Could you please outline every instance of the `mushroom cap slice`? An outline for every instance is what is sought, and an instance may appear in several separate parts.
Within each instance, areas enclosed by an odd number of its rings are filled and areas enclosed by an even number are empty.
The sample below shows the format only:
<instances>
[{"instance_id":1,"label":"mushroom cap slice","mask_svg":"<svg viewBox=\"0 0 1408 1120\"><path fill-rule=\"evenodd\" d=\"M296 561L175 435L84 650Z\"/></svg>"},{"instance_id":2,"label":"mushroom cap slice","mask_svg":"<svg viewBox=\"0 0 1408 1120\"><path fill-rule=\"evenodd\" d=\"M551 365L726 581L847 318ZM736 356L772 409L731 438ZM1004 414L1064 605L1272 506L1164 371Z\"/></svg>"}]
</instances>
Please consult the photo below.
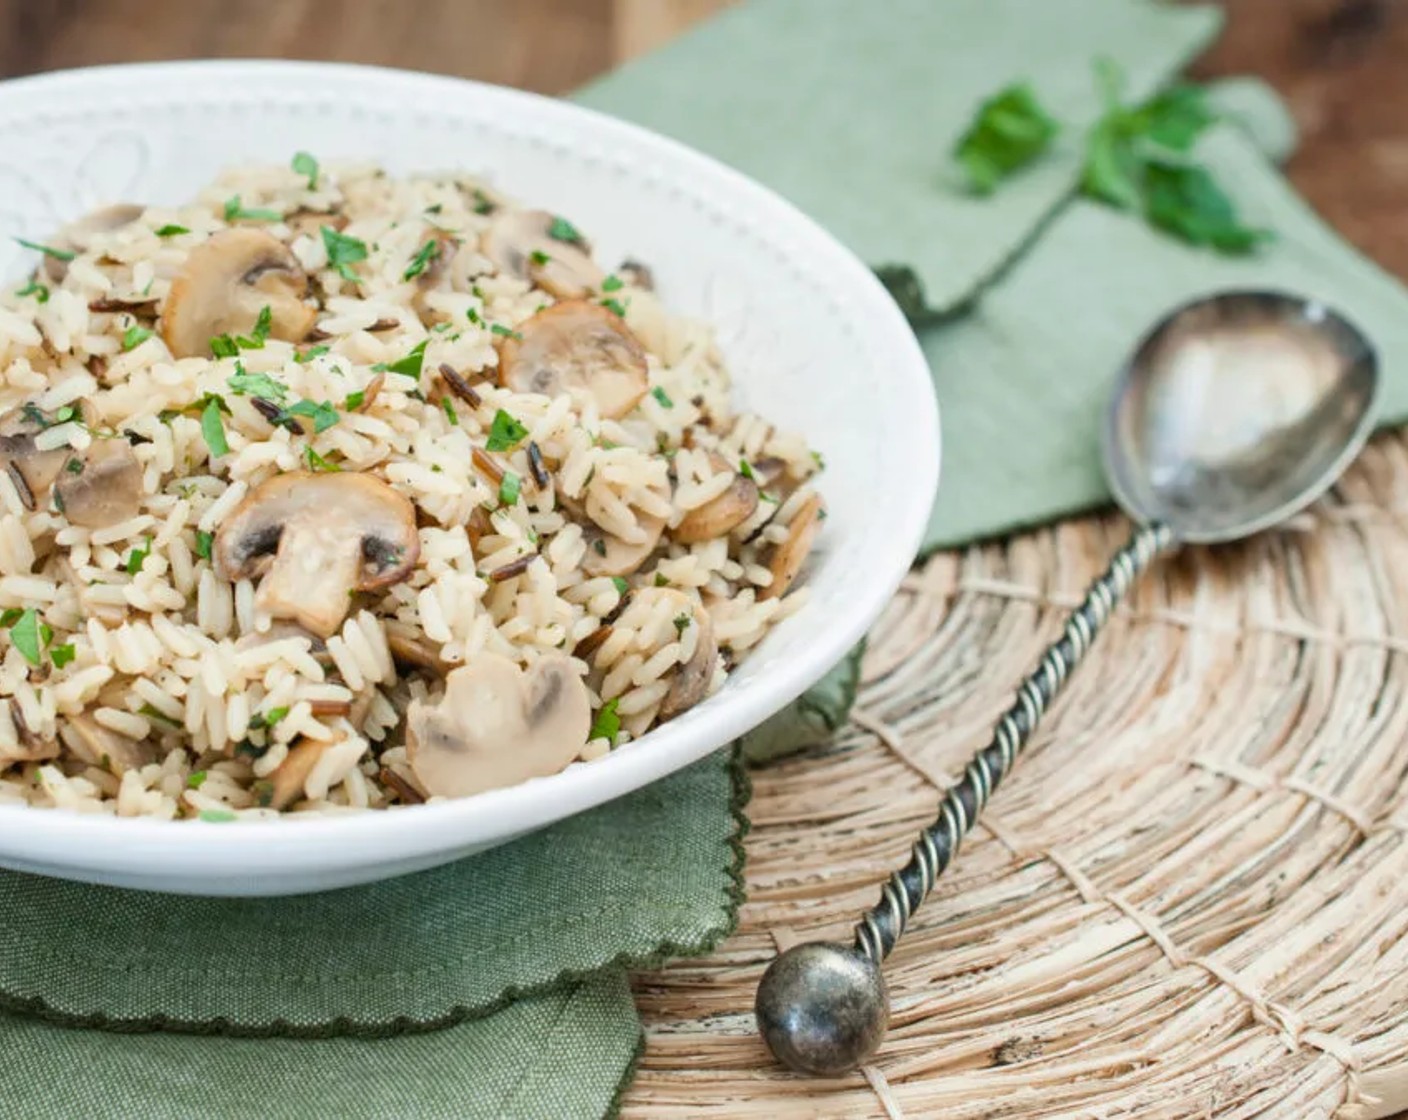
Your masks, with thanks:
<instances>
[{"instance_id":1,"label":"mushroom cap slice","mask_svg":"<svg viewBox=\"0 0 1408 1120\"><path fill-rule=\"evenodd\" d=\"M69 460L79 464L81 469L75 472L67 467L59 473L54 486L60 508L71 523L88 528L105 528L136 516L140 509L143 488L142 467L130 445L125 439L98 439L82 457Z\"/></svg>"},{"instance_id":2,"label":"mushroom cap slice","mask_svg":"<svg viewBox=\"0 0 1408 1120\"><path fill-rule=\"evenodd\" d=\"M706 609L682 591L672 588L644 588L633 595L632 608L656 611L661 601L668 602L672 617L687 616L698 629L690 658L675 670L671 686L657 711L660 721L669 720L696 704L707 695L716 668L718 648L711 617Z\"/></svg>"},{"instance_id":3,"label":"mushroom cap slice","mask_svg":"<svg viewBox=\"0 0 1408 1120\"><path fill-rule=\"evenodd\" d=\"M348 611L351 593L388 586L408 576L420 557L414 504L375 476L353 472L326 474L299 471L273 476L251 491L217 531L213 550L218 572L232 581L265 573L256 597L257 605L274 617L291 619L316 636L326 638L337 630Z\"/></svg>"},{"instance_id":4,"label":"mushroom cap slice","mask_svg":"<svg viewBox=\"0 0 1408 1120\"><path fill-rule=\"evenodd\" d=\"M628 541L606 532L594 521L590 520L581 504L560 495L559 500L564 507L581 518L586 549L582 561L583 572L592 578L625 576L636 572L657 548L666 527L666 518L637 510L635 514L641 540ZM668 501L670 495L667 487L660 486L651 488Z\"/></svg>"},{"instance_id":5,"label":"mushroom cap slice","mask_svg":"<svg viewBox=\"0 0 1408 1120\"><path fill-rule=\"evenodd\" d=\"M776 546L768 567L773 577L772 583L759 591L759 600L781 597L788 591L799 573L820 529L824 508L820 494L812 494L796 513L789 524L787 538Z\"/></svg>"},{"instance_id":6,"label":"mushroom cap slice","mask_svg":"<svg viewBox=\"0 0 1408 1120\"><path fill-rule=\"evenodd\" d=\"M48 422L38 410L27 407L13 410L0 418L0 458L9 470L19 475L33 498L37 499L49 490L73 452L66 447L40 451L35 447L35 438Z\"/></svg>"},{"instance_id":7,"label":"mushroom cap slice","mask_svg":"<svg viewBox=\"0 0 1408 1120\"><path fill-rule=\"evenodd\" d=\"M759 503L759 489L757 483L740 472L734 472L734 479L728 488L711 500L691 510L681 521L672 534L677 542L689 544L711 540L725 536L755 513ZM716 472L728 471L733 468L720 456L714 453L709 459Z\"/></svg>"},{"instance_id":8,"label":"mushroom cap slice","mask_svg":"<svg viewBox=\"0 0 1408 1120\"><path fill-rule=\"evenodd\" d=\"M145 207L136 204L122 203L99 208L61 228L48 242L51 248L76 252L86 252L96 236L115 231L139 219L145 213ZM61 283L67 275L69 261L45 253L42 267L47 277L55 283Z\"/></svg>"},{"instance_id":9,"label":"mushroom cap slice","mask_svg":"<svg viewBox=\"0 0 1408 1120\"><path fill-rule=\"evenodd\" d=\"M500 384L514 391L555 396L574 388L589 392L595 398L601 415L612 420L628 413L649 390L645 351L621 318L598 304L584 300L569 300L544 309L517 326L518 338L505 338L500 347Z\"/></svg>"},{"instance_id":10,"label":"mushroom cap slice","mask_svg":"<svg viewBox=\"0 0 1408 1120\"><path fill-rule=\"evenodd\" d=\"M508 210L501 213L484 234L481 251L503 273L518 279L532 281L558 299L581 299L598 291L605 275L592 259L589 245L582 240L568 241L554 238L551 233L558 219L550 212L538 210Z\"/></svg>"},{"instance_id":11,"label":"mushroom cap slice","mask_svg":"<svg viewBox=\"0 0 1408 1120\"><path fill-rule=\"evenodd\" d=\"M495 653L481 652L447 676L445 693L437 705L418 700L411 702L406 719L407 758L418 781L431 796L461 797L559 772L577 758L587 741L592 721L590 698L570 659L556 654L543 658L525 672L515 662Z\"/></svg>"},{"instance_id":12,"label":"mushroom cap slice","mask_svg":"<svg viewBox=\"0 0 1408 1120\"><path fill-rule=\"evenodd\" d=\"M273 772L267 782L258 784L258 801L261 807L270 807L281 811L303 796L305 784L317 763L333 743L303 738L293 745L284 760Z\"/></svg>"},{"instance_id":13,"label":"mushroom cap slice","mask_svg":"<svg viewBox=\"0 0 1408 1120\"><path fill-rule=\"evenodd\" d=\"M211 339L224 334L248 334L253 330L264 306L271 309L270 337L291 342L301 341L313 327L317 311L304 301L309 279L291 250L265 230L241 227L222 230L192 250L172 283L160 319L161 335L175 358L209 356Z\"/></svg>"},{"instance_id":14,"label":"mushroom cap slice","mask_svg":"<svg viewBox=\"0 0 1408 1120\"><path fill-rule=\"evenodd\" d=\"M100 725L86 713L67 717L59 722L58 733L63 742L82 760L92 765L99 766L118 776L153 762L156 756L151 744L140 742L118 734Z\"/></svg>"}]
</instances>

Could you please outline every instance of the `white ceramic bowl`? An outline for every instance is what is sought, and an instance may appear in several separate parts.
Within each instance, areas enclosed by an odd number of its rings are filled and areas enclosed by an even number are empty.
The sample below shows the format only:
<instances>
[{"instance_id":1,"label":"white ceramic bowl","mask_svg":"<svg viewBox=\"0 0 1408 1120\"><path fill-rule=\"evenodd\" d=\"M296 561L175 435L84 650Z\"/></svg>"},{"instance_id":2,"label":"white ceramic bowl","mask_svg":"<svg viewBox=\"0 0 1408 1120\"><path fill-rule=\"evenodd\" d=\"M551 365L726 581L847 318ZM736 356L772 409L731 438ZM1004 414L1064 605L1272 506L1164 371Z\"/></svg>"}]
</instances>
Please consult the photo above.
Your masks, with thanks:
<instances>
[{"instance_id":1,"label":"white ceramic bowl","mask_svg":"<svg viewBox=\"0 0 1408 1120\"><path fill-rule=\"evenodd\" d=\"M11 234L40 239L65 220L112 201L182 202L224 167L241 161L284 162L302 148L324 159L369 157L397 172L458 169L482 174L515 197L564 213L590 234L604 263L630 255L650 263L668 305L716 324L741 400L808 437L829 465L820 481L830 512L810 574L811 604L772 633L712 699L598 762L474 798L387 812L230 825L119 819L47 809L0 807L0 866L89 881L198 894L265 895L311 891L396 876L487 848L642 787L730 742L791 701L841 659L879 614L915 554L938 482L938 413L925 361L902 315L865 265L789 204L734 171L668 140L596 113L533 95L458 80L368 68L280 62L212 62L130 66L61 73L0 84L0 277L16 278L25 265Z\"/></svg>"}]
</instances>

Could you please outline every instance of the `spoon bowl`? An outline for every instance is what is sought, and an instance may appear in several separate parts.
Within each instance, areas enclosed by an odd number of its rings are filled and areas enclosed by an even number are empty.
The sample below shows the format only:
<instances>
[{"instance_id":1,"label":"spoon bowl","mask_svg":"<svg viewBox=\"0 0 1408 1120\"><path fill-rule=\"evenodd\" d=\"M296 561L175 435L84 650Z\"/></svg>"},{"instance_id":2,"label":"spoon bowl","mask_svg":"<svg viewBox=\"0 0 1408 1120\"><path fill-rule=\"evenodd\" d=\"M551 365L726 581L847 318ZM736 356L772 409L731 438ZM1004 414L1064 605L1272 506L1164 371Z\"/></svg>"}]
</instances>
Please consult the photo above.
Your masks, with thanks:
<instances>
[{"instance_id":1,"label":"spoon bowl","mask_svg":"<svg viewBox=\"0 0 1408 1120\"><path fill-rule=\"evenodd\" d=\"M1284 520L1321 495L1361 449L1372 429L1379 378L1373 346L1346 319L1317 301L1275 292L1248 291L1216 294L1175 310L1143 338L1121 372L1103 432L1104 468L1117 502L1136 522L1166 524L1177 541L1211 543L1239 539Z\"/></svg>"}]
</instances>

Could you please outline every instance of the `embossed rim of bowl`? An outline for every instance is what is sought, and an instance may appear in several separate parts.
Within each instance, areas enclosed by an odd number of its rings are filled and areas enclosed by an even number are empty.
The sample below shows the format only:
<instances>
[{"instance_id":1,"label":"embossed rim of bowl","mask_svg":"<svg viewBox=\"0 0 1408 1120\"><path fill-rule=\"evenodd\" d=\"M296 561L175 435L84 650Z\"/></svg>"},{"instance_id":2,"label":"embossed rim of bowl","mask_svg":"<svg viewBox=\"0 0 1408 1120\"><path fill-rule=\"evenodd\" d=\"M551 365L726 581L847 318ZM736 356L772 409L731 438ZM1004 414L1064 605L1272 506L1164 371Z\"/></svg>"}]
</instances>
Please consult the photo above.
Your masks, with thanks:
<instances>
[{"instance_id":1,"label":"embossed rim of bowl","mask_svg":"<svg viewBox=\"0 0 1408 1120\"><path fill-rule=\"evenodd\" d=\"M883 341L887 364L882 376L896 380L912 404L889 431L873 433L875 441L904 441L907 473L883 526L883 550L848 604L767 682L732 696L726 686L692 724L670 724L597 762L469 799L377 812L216 826L13 806L0 806L0 865L46 874L184 893L262 895L326 889L408 873L516 837L639 788L707 755L763 721L821 678L861 638L896 590L919 546L938 483L940 448L938 410L925 358L899 309L866 266L790 203L745 176L679 143L603 114L537 95L449 77L343 64L261 61L146 63L61 72L0 83L0 119L12 112L42 118L64 97L99 101L120 85L175 98L182 87L235 91L293 89L299 81L357 82L359 90L383 91L402 113L416 104L471 104L528 118L573 133L581 146L618 144L648 151L653 158L763 215L785 240L824 258L869 336Z\"/></svg>"}]
</instances>

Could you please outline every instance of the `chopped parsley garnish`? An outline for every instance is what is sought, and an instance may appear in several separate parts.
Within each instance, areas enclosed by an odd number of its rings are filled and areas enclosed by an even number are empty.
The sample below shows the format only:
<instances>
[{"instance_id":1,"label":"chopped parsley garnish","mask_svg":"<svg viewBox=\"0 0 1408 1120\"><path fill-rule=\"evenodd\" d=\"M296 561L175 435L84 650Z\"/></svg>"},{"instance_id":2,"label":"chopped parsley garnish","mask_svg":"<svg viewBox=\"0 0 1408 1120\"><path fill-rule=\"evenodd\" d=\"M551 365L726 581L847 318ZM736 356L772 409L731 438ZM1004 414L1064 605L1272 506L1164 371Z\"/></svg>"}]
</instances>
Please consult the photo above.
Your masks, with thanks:
<instances>
[{"instance_id":1,"label":"chopped parsley garnish","mask_svg":"<svg viewBox=\"0 0 1408 1120\"><path fill-rule=\"evenodd\" d=\"M213 532L197 530L195 534L196 544L196 555L202 559L210 559L212 555L213 540L214 536Z\"/></svg>"},{"instance_id":2,"label":"chopped parsley garnish","mask_svg":"<svg viewBox=\"0 0 1408 1120\"><path fill-rule=\"evenodd\" d=\"M503 409L498 409L492 421L486 449L492 452L499 452L512 450L516 446L528 435L528 428Z\"/></svg>"},{"instance_id":3,"label":"chopped parsley garnish","mask_svg":"<svg viewBox=\"0 0 1408 1120\"><path fill-rule=\"evenodd\" d=\"M619 698L614 698L604 703L596 714L589 735L589 739L605 738L613 747L620 732L621 722L617 712L619 704Z\"/></svg>"},{"instance_id":4,"label":"chopped parsley garnish","mask_svg":"<svg viewBox=\"0 0 1408 1120\"><path fill-rule=\"evenodd\" d=\"M474 208L474 213L481 215L486 215L492 213L496 206L480 188L473 188Z\"/></svg>"},{"instance_id":5,"label":"chopped parsley garnish","mask_svg":"<svg viewBox=\"0 0 1408 1120\"><path fill-rule=\"evenodd\" d=\"M256 714L250 718L248 725L251 730L266 729L272 728L285 718L291 709L287 706L278 706L270 709L266 712Z\"/></svg>"},{"instance_id":6,"label":"chopped parsley garnish","mask_svg":"<svg viewBox=\"0 0 1408 1120\"><path fill-rule=\"evenodd\" d=\"M511 338L517 341L522 341L522 334L498 323L495 323L490 326L491 333L498 336Z\"/></svg>"},{"instance_id":7,"label":"chopped parsley garnish","mask_svg":"<svg viewBox=\"0 0 1408 1120\"><path fill-rule=\"evenodd\" d=\"M153 337L155 331L136 325L127 328L123 335L121 348L125 351L131 351L144 342Z\"/></svg>"},{"instance_id":8,"label":"chopped parsley garnish","mask_svg":"<svg viewBox=\"0 0 1408 1120\"><path fill-rule=\"evenodd\" d=\"M749 480L757 480L754 471L750 463L745 459L739 459L739 473Z\"/></svg>"},{"instance_id":9,"label":"chopped parsley garnish","mask_svg":"<svg viewBox=\"0 0 1408 1120\"><path fill-rule=\"evenodd\" d=\"M199 820L210 823L227 823L237 821L237 816L233 811L220 809L204 809L199 812Z\"/></svg>"},{"instance_id":10,"label":"chopped parsley garnish","mask_svg":"<svg viewBox=\"0 0 1408 1120\"><path fill-rule=\"evenodd\" d=\"M248 373L242 365L237 364L235 373L226 380L229 388L235 395L250 395L276 402L282 402L286 397L288 390L284 384L275 378L265 373Z\"/></svg>"},{"instance_id":11,"label":"chopped parsley garnish","mask_svg":"<svg viewBox=\"0 0 1408 1120\"><path fill-rule=\"evenodd\" d=\"M673 624L677 632L677 636L682 636L684 632L690 624L692 616L686 613L682 613L673 619Z\"/></svg>"},{"instance_id":12,"label":"chopped parsley garnish","mask_svg":"<svg viewBox=\"0 0 1408 1120\"><path fill-rule=\"evenodd\" d=\"M260 311L250 335L232 336L228 334L212 338L210 344L212 353L216 358L235 357L239 350L252 350L263 349L272 328L272 308L266 304Z\"/></svg>"},{"instance_id":13,"label":"chopped parsley garnish","mask_svg":"<svg viewBox=\"0 0 1408 1120\"><path fill-rule=\"evenodd\" d=\"M336 473L341 471L341 467L327 459L309 446L305 448L305 458L311 471L318 473Z\"/></svg>"},{"instance_id":14,"label":"chopped parsley garnish","mask_svg":"<svg viewBox=\"0 0 1408 1120\"><path fill-rule=\"evenodd\" d=\"M823 471L827 468L823 455L818 451L812 450L810 454L818 470Z\"/></svg>"},{"instance_id":15,"label":"chopped parsley garnish","mask_svg":"<svg viewBox=\"0 0 1408 1120\"><path fill-rule=\"evenodd\" d=\"M216 395L210 393L201 414L201 426L202 434L212 456L217 457L227 454L229 449L221 415L223 401Z\"/></svg>"},{"instance_id":16,"label":"chopped parsley garnish","mask_svg":"<svg viewBox=\"0 0 1408 1120\"><path fill-rule=\"evenodd\" d=\"M320 434L339 422L341 416L329 401L315 402L304 398L283 411L286 415L307 417L313 421L315 433Z\"/></svg>"},{"instance_id":17,"label":"chopped parsley garnish","mask_svg":"<svg viewBox=\"0 0 1408 1120\"><path fill-rule=\"evenodd\" d=\"M9 626L12 644L32 666L38 667L42 662L42 652L52 636L50 628L39 619L38 613L33 607L20 612L19 616ZM8 610L5 617L9 616Z\"/></svg>"},{"instance_id":18,"label":"chopped parsley garnish","mask_svg":"<svg viewBox=\"0 0 1408 1120\"><path fill-rule=\"evenodd\" d=\"M14 237L15 241L22 246L59 261L72 261L77 256L74 251L56 248L17 237Z\"/></svg>"},{"instance_id":19,"label":"chopped parsley garnish","mask_svg":"<svg viewBox=\"0 0 1408 1120\"><path fill-rule=\"evenodd\" d=\"M186 234L190 232L189 228L176 224L166 224L155 231L158 237L164 238Z\"/></svg>"},{"instance_id":20,"label":"chopped parsley garnish","mask_svg":"<svg viewBox=\"0 0 1408 1120\"><path fill-rule=\"evenodd\" d=\"M404 357L392 363L380 364L372 368L382 371L398 373L418 381L422 370L427 340L422 340Z\"/></svg>"},{"instance_id":21,"label":"chopped parsley garnish","mask_svg":"<svg viewBox=\"0 0 1408 1120\"><path fill-rule=\"evenodd\" d=\"M619 317L624 319L626 315L626 305L614 297L601 300L601 305Z\"/></svg>"},{"instance_id":22,"label":"chopped parsley garnish","mask_svg":"<svg viewBox=\"0 0 1408 1120\"><path fill-rule=\"evenodd\" d=\"M68 473L75 474L81 474L84 468L82 461L76 458L70 458L65 465L65 468Z\"/></svg>"},{"instance_id":23,"label":"chopped parsley garnish","mask_svg":"<svg viewBox=\"0 0 1408 1120\"><path fill-rule=\"evenodd\" d=\"M629 589L629 583L624 577L616 576L611 579L619 595L624 596Z\"/></svg>"},{"instance_id":24,"label":"chopped parsley garnish","mask_svg":"<svg viewBox=\"0 0 1408 1120\"><path fill-rule=\"evenodd\" d=\"M305 151L299 151L292 157L291 168L295 173L306 176L308 190L315 190L319 171L319 164L315 157Z\"/></svg>"},{"instance_id":25,"label":"chopped parsley garnish","mask_svg":"<svg viewBox=\"0 0 1408 1120\"><path fill-rule=\"evenodd\" d=\"M521 488L521 480L519 475L512 471L506 471L500 484L498 497L501 505L508 506L515 504L519 499Z\"/></svg>"},{"instance_id":26,"label":"chopped parsley garnish","mask_svg":"<svg viewBox=\"0 0 1408 1120\"><path fill-rule=\"evenodd\" d=\"M953 156L966 175L970 187L976 194L990 194L1000 181L1029 164L1045 151L1059 130L1059 125L1043 109L1030 85L1018 83L1005 87L981 104L974 119L954 147Z\"/></svg>"},{"instance_id":27,"label":"chopped parsley garnish","mask_svg":"<svg viewBox=\"0 0 1408 1120\"><path fill-rule=\"evenodd\" d=\"M242 204L240 196L234 195L224 203L224 219L228 222L243 220L276 222L282 220L282 216L279 212L269 209L245 208Z\"/></svg>"},{"instance_id":28,"label":"chopped parsley garnish","mask_svg":"<svg viewBox=\"0 0 1408 1120\"><path fill-rule=\"evenodd\" d=\"M318 357L330 352L330 347L326 345L318 345L295 354L295 361L301 364L305 364Z\"/></svg>"},{"instance_id":29,"label":"chopped parsley garnish","mask_svg":"<svg viewBox=\"0 0 1408 1120\"><path fill-rule=\"evenodd\" d=\"M466 310L466 318L473 324L480 326L484 325L483 319L475 308L471 307Z\"/></svg>"},{"instance_id":30,"label":"chopped parsley garnish","mask_svg":"<svg viewBox=\"0 0 1408 1120\"><path fill-rule=\"evenodd\" d=\"M150 555L152 544L150 537L145 537L143 548L133 548L126 559L124 567L128 575L136 575L141 569L146 559Z\"/></svg>"},{"instance_id":31,"label":"chopped parsley garnish","mask_svg":"<svg viewBox=\"0 0 1408 1120\"><path fill-rule=\"evenodd\" d=\"M20 619L24 612L19 608L9 608L0 614L0 627L6 628L10 628Z\"/></svg>"},{"instance_id":32,"label":"chopped parsley garnish","mask_svg":"<svg viewBox=\"0 0 1408 1120\"><path fill-rule=\"evenodd\" d=\"M624 285L623 281L615 274L610 274L602 281L601 288L602 291L608 293L620 290Z\"/></svg>"},{"instance_id":33,"label":"chopped parsley garnish","mask_svg":"<svg viewBox=\"0 0 1408 1120\"><path fill-rule=\"evenodd\" d=\"M568 220L560 216L554 216L548 230L548 236L555 240L570 244L583 244L585 239L578 229Z\"/></svg>"},{"instance_id":34,"label":"chopped parsley garnish","mask_svg":"<svg viewBox=\"0 0 1408 1120\"><path fill-rule=\"evenodd\" d=\"M22 298L33 295L40 304L48 302L50 294L48 287L32 279L22 288L16 291L16 296Z\"/></svg>"},{"instance_id":35,"label":"chopped parsley garnish","mask_svg":"<svg viewBox=\"0 0 1408 1120\"><path fill-rule=\"evenodd\" d=\"M356 238L341 233L329 226L323 225L321 229L321 235L328 256L329 266L333 268L346 280L352 283L360 283L360 279L350 266L367 259L368 251L364 242Z\"/></svg>"},{"instance_id":36,"label":"chopped parsley garnish","mask_svg":"<svg viewBox=\"0 0 1408 1120\"><path fill-rule=\"evenodd\" d=\"M138 711L139 714L172 727L180 727L181 725L179 721L149 703L144 703Z\"/></svg>"},{"instance_id":37,"label":"chopped parsley garnish","mask_svg":"<svg viewBox=\"0 0 1408 1120\"><path fill-rule=\"evenodd\" d=\"M49 652L53 665L57 668L62 668L74 660L76 656L76 647L72 642L52 647Z\"/></svg>"},{"instance_id":38,"label":"chopped parsley garnish","mask_svg":"<svg viewBox=\"0 0 1408 1120\"><path fill-rule=\"evenodd\" d=\"M530 255L530 259L533 264L537 266L543 266L547 264L551 261L550 255L540 250L533 250Z\"/></svg>"},{"instance_id":39,"label":"chopped parsley garnish","mask_svg":"<svg viewBox=\"0 0 1408 1120\"><path fill-rule=\"evenodd\" d=\"M674 403L663 388L656 386L651 389L651 394L659 403L664 408L669 409L673 409Z\"/></svg>"},{"instance_id":40,"label":"chopped parsley garnish","mask_svg":"<svg viewBox=\"0 0 1408 1120\"><path fill-rule=\"evenodd\" d=\"M72 405L61 406L54 414L53 424L58 425L72 421L78 417L78 410Z\"/></svg>"},{"instance_id":41,"label":"chopped parsley garnish","mask_svg":"<svg viewBox=\"0 0 1408 1120\"><path fill-rule=\"evenodd\" d=\"M238 347L234 339L228 335L222 335L211 338L209 346L212 354L215 358L225 358L238 356Z\"/></svg>"},{"instance_id":42,"label":"chopped parsley garnish","mask_svg":"<svg viewBox=\"0 0 1408 1120\"><path fill-rule=\"evenodd\" d=\"M208 771L204 770L198 770L193 772L189 775L186 783L188 788L193 789L199 789L201 785L205 782L208 776Z\"/></svg>"},{"instance_id":43,"label":"chopped parsley garnish","mask_svg":"<svg viewBox=\"0 0 1408 1120\"><path fill-rule=\"evenodd\" d=\"M366 393L363 389L349 393L346 397L343 406L345 411L354 411L360 408L365 401Z\"/></svg>"},{"instance_id":44,"label":"chopped parsley garnish","mask_svg":"<svg viewBox=\"0 0 1408 1120\"><path fill-rule=\"evenodd\" d=\"M452 425L458 425L458 417L455 409L448 396L440 398L440 405L448 421Z\"/></svg>"},{"instance_id":45,"label":"chopped parsley garnish","mask_svg":"<svg viewBox=\"0 0 1408 1120\"><path fill-rule=\"evenodd\" d=\"M425 242L416 253L403 273L403 280L411 280L425 272L431 261L439 257L441 250L440 242L434 238Z\"/></svg>"}]
</instances>

